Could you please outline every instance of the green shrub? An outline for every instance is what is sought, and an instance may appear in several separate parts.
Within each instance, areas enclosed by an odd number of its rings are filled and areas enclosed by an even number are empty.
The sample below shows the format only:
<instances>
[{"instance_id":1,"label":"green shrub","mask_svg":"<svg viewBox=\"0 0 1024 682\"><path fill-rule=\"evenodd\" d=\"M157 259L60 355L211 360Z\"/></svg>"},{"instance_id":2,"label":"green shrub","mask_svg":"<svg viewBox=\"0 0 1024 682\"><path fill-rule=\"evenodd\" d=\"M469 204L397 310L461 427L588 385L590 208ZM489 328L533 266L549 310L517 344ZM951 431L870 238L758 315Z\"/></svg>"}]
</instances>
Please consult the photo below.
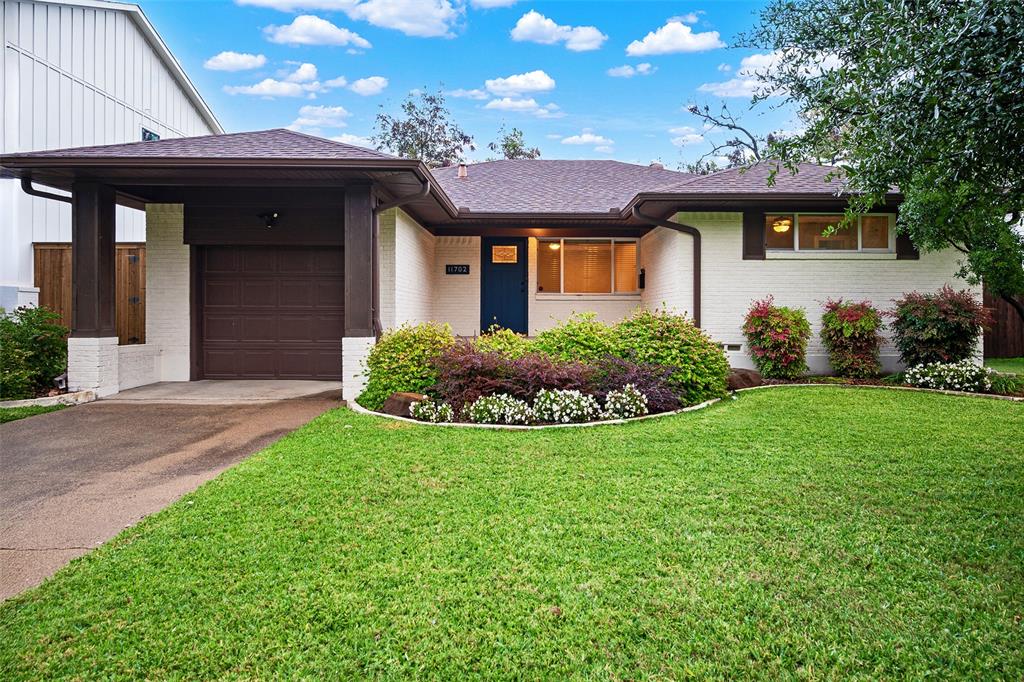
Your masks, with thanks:
<instances>
[{"instance_id":1,"label":"green shrub","mask_svg":"<svg viewBox=\"0 0 1024 682\"><path fill-rule=\"evenodd\" d=\"M511 359L516 359L534 351L534 343L524 335L515 332L495 325L490 328L487 333L476 337L472 342L474 349L480 352L496 352Z\"/></svg>"},{"instance_id":2,"label":"green shrub","mask_svg":"<svg viewBox=\"0 0 1024 682\"><path fill-rule=\"evenodd\" d=\"M613 328L615 356L644 365L656 365L672 369L668 379L669 384L686 406L725 395L729 366L723 351L698 328L684 316L661 310L637 310Z\"/></svg>"},{"instance_id":3,"label":"green shrub","mask_svg":"<svg viewBox=\"0 0 1024 682\"><path fill-rule=\"evenodd\" d=\"M566 361L593 362L618 352L616 335L612 327L597 320L594 313L575 314L555 327L538 334L533 343L534 350L544 353L555 359Z\"/></svg>"},{"instance_id":4,"label":"green shrub","mask_svg":"<svg viewBox=\"0 0 1024 682\"><path fill-rule=\"evenodd\" d=\"M807 370L806 359L806 350L811 331L804 310L773 305L773 297L753 302L744 322L743 330L748 342L754 362L763 377L781 379L794 379L800 376Z\"/></svg>"},{"instance_id":5,"label":"green shrub","mask_svg":"<svg viewBox=\"0 0 1024 682\"><path fill-rule=\"evenodd\" d=\"M67 328L58 324L59 315L43 307L21 307L8 314L0 308L0 398L5 400L30 398L52 387L52 380L67 370Z\"/></svg>"},{"instance_id":6,"label":"green shrub","mask_svg":"<svg viewBox=\"0 0 1024 682\"><path fill-rule=\"evenodd\" d=\"M825 302L820 337L829 354L830 365L838 376L854 378L869 378L879 375L881 368L879 357L882 338L879 332L882 325L881 314L867 302L847 302L829 299Z\"/></svg>"},{"instance_id":7,"label":"green shrub","mask_svg":"<svg viewBox=\"0 0 1024 682\"><path fill-rule=\"evenodd\" d=\"M990 318L979 299L968 291L957 291L946 285L938 292L927 294L916 292L907 293L895 303L894 309L886 314L893 319L890 324L894 344L899 351L903 362L908 366L935 363L953 363L968 359L974 354L978 340Z\"/></svg>"},{"instance_id":8,"label":"green shrub","mask_svg":"<svg viewBox=\"0 0 1024 682\"><path fill-rule=\"evenodd\" d=\"M368 382L365 390L357 399L358 403L367 409L379 410L388 397L397 392L423 392L435 383L437 376L433 360L447 348L456 342L449 325L430 322L413 326L405 325L384 333L372 349L367 360L367 370Z\"/></svg>"}]
</instances>

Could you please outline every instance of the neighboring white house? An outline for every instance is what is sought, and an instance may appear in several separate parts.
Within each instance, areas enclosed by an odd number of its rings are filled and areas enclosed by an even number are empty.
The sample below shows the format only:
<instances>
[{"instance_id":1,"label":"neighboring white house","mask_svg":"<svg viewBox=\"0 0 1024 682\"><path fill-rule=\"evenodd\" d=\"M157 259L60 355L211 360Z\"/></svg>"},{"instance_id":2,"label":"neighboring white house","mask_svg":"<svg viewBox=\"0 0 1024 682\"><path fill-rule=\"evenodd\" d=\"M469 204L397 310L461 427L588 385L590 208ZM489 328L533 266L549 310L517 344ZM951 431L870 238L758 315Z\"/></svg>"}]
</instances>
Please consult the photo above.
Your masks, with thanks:
<instances>
[{"instance_id":1,"label":"neighboring white house","mask_svg":"<svg viewBox=\"0 0 1024 682\"><path fill-rule=\"evenodd\" d=\"M47 149L141 141L145 135L172 138L225 132L218 121L138 5L98 0L1 0L0 9L0 91L2 98L1 153L8 154ZM33 285L33 242L68 242L71 238L71 210L68 204L36 198L23 193L16 179L0 178L0 306L7 309L37 301L38 291ZM117 241L145 241L145 213L134 209L117 206Z\"/></svg>"}]
</instances>

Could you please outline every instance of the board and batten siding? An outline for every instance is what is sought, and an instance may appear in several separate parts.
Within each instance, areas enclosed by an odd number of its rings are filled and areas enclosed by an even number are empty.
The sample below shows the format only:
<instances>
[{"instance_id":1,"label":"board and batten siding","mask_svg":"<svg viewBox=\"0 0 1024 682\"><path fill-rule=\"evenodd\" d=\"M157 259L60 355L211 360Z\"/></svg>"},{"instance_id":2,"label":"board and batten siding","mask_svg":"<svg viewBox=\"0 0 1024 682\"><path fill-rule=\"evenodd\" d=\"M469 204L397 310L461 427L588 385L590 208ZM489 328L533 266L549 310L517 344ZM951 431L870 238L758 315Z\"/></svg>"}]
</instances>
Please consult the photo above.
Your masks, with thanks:
<instances>
[{"instance_id":1,"label":"board and batten siding","mask_svg":"<svg viewBox=\"0 0 1024 682\"><path fill-rule=\"evenodd\" d=\"M209 134L219 131L207 120L139 24L134 11L103 7L101 3L84 1L80 4L1 0L0 11L0 91L3 100L0 151L5 153L140 141L143 126L165 138ZM0 180L0 234L5 242L0 250L0 286L32 286L32 242L69 242L71 217L69 205L24 195L17 180ZM116 216L118 241L145 241L145 213L118 206Z\"/></svg>"}]
</instances>

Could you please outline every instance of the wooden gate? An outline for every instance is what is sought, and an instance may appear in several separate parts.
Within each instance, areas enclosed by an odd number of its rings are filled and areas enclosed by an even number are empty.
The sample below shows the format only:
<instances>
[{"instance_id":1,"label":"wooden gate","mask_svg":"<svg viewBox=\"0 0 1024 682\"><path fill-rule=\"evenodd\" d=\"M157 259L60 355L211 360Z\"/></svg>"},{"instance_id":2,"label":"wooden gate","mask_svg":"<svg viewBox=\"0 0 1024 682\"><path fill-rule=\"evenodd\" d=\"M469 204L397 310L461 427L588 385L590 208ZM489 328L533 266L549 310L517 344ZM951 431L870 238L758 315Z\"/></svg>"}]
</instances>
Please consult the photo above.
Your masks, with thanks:
<instances>
[{"instance_id":1,"label":"wooden gate","mask_svg":"<svg viewBox=\"0 0 1024 682\"><path fill-rule=\"evenodd\" d=\"M116 251L115 327L121 345L145 343L145 245L137 243L117 243ZM39 288L39 304L61 314L61 324L70 327L72 303L71 288L71 245L67 243L34 243L34 285Z\"/></svg>"},{"instance_id":2,"label":"wooden gate","mask_svg":"<svg viewBox=\"0 0 1024 682\"><path fill-rule=\"evenodd\" d=\"M991 294L986 290L984 294L984 304L991 314L993 322L990 328L986 330L984 337L984 357L991 358L1024 357L1024 324L1015 310L1005 301L1001 298Z\"/></svg>"}]
</instances>

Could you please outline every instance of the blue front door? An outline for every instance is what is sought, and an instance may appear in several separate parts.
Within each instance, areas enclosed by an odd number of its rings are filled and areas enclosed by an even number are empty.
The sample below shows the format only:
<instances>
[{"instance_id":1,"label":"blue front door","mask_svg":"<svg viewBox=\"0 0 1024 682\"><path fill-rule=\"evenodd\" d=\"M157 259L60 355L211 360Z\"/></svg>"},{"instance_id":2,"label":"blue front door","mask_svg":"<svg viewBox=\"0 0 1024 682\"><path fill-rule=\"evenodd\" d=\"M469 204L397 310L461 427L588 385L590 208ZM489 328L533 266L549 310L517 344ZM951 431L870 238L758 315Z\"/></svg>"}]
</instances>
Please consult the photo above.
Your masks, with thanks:
<instances>
[{"instance_id":1,"label":"blue front door","mask_svg":"<svg viewBox=\"0 0 1024 682\"><path fill-rule=\"evenodd\" d=\"M482 239L481 270L481 331L487 331L493 324L520 333L527 334L527 240L523 238L508 238L486 237Z\"/></svg>"}]
</instances>

